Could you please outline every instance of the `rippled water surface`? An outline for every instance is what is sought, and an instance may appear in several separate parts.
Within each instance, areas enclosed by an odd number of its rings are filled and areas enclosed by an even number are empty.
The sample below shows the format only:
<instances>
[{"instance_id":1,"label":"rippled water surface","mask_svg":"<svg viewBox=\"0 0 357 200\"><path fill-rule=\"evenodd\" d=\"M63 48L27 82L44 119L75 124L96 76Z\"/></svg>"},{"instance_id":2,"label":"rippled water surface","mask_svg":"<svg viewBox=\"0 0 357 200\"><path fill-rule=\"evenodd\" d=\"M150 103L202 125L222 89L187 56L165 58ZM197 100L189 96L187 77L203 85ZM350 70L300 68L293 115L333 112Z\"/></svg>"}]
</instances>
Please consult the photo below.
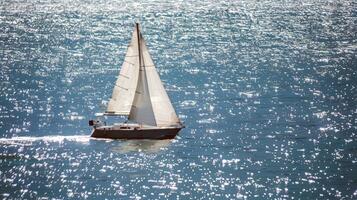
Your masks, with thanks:
<instances>
[{"instance_id":1,"label":"rippled water surface","mask_svg":"<svg viewBox=\"0 0 357 200\"><path fill-rule=\"evenodd\" d=\"M357 199L357 63L356 59L357 39L357 2L352 0L334 0L319 1L307 0L289 1L249 0L224 2L210 1L167 1L51 0L3 1L0 6L0 199L19 199L183 199ZM187 126L176 139L160 141L127 141L90 139L87 122L97 112L103 111L105 102L109 99L136 20L141 22L144 36L161 77L177 112Z\"/></svg>"}]
</instances>

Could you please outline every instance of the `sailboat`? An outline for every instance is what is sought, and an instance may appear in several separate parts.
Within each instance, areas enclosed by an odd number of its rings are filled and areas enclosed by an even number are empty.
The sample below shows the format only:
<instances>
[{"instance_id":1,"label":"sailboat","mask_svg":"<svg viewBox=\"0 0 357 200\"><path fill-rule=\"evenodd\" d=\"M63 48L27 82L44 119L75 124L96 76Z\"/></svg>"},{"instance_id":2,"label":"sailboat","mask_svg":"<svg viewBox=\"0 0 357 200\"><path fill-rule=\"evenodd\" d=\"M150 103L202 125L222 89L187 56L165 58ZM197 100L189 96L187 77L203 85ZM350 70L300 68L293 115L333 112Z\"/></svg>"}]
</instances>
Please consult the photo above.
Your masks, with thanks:
<instances>
[{"instance_id":1,"label":"sailboat","mask_svg":"<svg viewBox=\"0 0 357 200\"><path fill-rule=\"evenodd\" d=\"M93 127L93 131L91 137L101 138L124 139L173 139L184 126L179 119L164 88L151 57L145 41L140 31L139 23L136 23L128 49L117 80L114 87L113 91L106 110L102 115L107 116L124 116L128 119L123 123L115 123L112 125L106 125L106 123L98 120L90 120L89 125Z\"/></svg>"}]
</instances>

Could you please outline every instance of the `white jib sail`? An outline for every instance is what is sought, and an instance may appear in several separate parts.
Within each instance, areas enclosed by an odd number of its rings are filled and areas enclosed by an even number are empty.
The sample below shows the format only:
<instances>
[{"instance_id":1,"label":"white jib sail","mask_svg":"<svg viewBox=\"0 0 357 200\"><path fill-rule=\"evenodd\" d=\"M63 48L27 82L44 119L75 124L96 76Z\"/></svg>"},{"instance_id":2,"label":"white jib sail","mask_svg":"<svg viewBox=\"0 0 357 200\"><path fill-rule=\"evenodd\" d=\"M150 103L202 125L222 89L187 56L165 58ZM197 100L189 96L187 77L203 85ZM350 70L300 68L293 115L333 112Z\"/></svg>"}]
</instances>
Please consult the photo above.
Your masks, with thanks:
<instances>
[{"instance_id":1,"label":"white jib sail","mask_svg":"<svg viewBox=\"0 0 357 200\"><path fill-rule=\"evenodd\" d=\"M179 120L177 116L169 98L166 92L160 79L150 55L144 39L140 36L141 60L140 75L139 75L137 92L135 95L134 101L131 112L130 111L129 119L137 122L138 123L161 127L174 126L178 124Z\"/></svg>"},{"instance_id":2,"label":"white jib sail","mask_svg":"<svg viewBox=\"0 0 357 200\"><path fill-rule=\"evenodd\" d=\"M117 80L114 87L111 99L109 101L107 109L107 113L118 115L129 115L132 105L137 87L139 71L139 60L138 45L137 30L135 29L132 35L132 39L128 47L126 55L123 63Z\"/></svg>"}]
</instances>

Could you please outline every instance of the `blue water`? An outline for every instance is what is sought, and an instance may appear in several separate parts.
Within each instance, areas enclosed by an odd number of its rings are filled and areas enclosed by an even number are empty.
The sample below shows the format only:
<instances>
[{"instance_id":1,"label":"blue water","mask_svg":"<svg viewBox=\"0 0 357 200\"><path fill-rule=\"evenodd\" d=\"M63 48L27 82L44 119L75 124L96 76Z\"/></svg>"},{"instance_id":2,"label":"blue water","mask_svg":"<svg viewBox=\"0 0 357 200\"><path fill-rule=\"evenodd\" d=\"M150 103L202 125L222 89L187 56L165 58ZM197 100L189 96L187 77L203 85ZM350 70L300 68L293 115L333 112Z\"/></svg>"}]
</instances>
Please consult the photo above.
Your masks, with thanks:
<instances>
[{"instance_id":1,"label":"blue water","mask_svg":"<svg viewBox=\"0 0 357 200\"><path fill-rule=\"evenodd\" d=\"M51 0L3 1L0 6L0 198L11 199L357 199L357 189L357 2L352 0L336 1L299 0L295 1L249 0L222 2L212 1L167 1ZM87 122L104 109L113 87L136 20L141 22L143 32L158 70L179 117L187 124L175 140L153 141L127 141L91 139Z\"/></svg>"}]
</instances>

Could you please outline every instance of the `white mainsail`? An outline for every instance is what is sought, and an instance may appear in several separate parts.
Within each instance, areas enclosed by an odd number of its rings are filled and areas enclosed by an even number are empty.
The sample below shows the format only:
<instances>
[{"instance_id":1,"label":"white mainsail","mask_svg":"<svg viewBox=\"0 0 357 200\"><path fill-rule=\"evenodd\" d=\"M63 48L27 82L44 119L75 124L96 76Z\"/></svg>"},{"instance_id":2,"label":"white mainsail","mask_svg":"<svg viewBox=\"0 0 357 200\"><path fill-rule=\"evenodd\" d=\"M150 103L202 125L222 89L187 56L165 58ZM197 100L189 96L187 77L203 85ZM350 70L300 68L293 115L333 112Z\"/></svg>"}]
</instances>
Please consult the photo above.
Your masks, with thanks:
<instances>
[{"instance_id":1,"label":"white mainsail","mask_svg":"<svg viewBox=\"0 0 357 200\"><path fill-rule=\"evenodd\" d=\"M128 47L126 56L121 68L118 78L114 87L111 99L109 101L106 113L116 115L129 115L132 105L137 87L139 71L139 59L137 31L135 27L132 36L132 40Z\"/></svg>"},{"instance_id":2,"label":"white mainsail","mask_svg":"<svg viewBox=\"0 0 357 200\"><path fill-rule=\"evenodd\" d=\"M138 51L140 56L139 60L140 64L139 74L136 91L132 107L129 115L129 119L138 123L143 124L154 126L162 127L173 126L178 125L180 122L177 116L169 98L163 86L155 67L150 55L147 47L145 41L141 35L138 29L139 45Z\"/></svg>"}]
</instances>

